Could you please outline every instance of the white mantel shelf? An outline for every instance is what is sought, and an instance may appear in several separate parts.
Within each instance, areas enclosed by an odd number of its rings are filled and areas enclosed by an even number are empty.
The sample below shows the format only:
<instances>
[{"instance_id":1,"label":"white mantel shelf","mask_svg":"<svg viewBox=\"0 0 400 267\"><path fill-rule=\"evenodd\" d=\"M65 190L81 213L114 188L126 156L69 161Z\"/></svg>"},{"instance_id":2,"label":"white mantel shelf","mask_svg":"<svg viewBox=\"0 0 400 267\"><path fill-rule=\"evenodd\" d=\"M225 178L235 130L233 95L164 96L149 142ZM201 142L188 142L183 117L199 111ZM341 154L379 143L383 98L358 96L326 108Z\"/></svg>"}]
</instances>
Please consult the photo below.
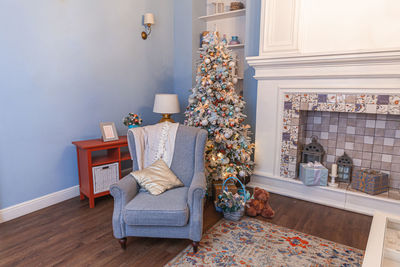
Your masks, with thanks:
<instances>
[{"instance_id":1,"label":"white mantel shelf","mask_svg":"<svg viewBox=\"0 0 400 267\"><path fill-rule=\"evenodd\" d=\"M260 187L270 192L295 198L320 204L372 216L376 210L389 213L400 215L400 200L395 200L383 197L370 195L360 192L355 192L339 188L316 186L305 186L301 181L287 178L275 177L260 173L252 176L251 181L247 186L252 187Z\"/></svg>"},{"instance_id":2,"label":"white mantel shelf","mask_svg":"<svg viewBox=\"0 0 400 267\"><path fill-rule=\"evenodd\" d=\"M255 68L256 72L254 77L258 80L267 79L295 79L342 78L400 78L400 50L391 50L387 51L374 51L362 52L342 53L328 54L324 55L320 54L284 54L272 56L263 56L247 57L246 59L249 65Z\"/></svg>"}]
</instances>

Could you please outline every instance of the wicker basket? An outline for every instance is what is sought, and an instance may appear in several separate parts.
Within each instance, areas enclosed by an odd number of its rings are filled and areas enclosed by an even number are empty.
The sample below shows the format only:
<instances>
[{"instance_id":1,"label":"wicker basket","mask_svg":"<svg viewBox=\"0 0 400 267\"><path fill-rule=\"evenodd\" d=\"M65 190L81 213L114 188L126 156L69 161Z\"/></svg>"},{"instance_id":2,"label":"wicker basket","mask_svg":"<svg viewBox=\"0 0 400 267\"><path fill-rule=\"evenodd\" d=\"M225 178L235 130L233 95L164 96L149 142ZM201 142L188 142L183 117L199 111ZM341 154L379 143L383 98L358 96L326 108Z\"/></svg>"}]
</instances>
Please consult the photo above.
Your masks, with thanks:
<instances>
[{"instance_id":1,"label":"wicker basket","mask_svg":"<svg viewBox=\"0 0 400 267\"><path fill-rule=\"evenodd\" d=\"M231 11L243 9L244 8L244 4L241 2L231 2L230 7L230 9Z\"/></svg>"},{"instance_id":2,"label":"wicker basket","mask_svg":"<svg viewBox=\"0 0 400 267\"><path fill-rule=\"evenodd\" d=\"M227 220L231 220L236 221L240 220L242 216L243 216L245 211L245 207L243 206L242 208L235 212L231 212L223 211L224 216ZM245 203L248 199L248 195L245 187L241 181L235 177L228 177L223 183L222 187L225 191L228 190L228 186L227 183L229 180L233 180L237 182L241 185L242 189L240 193L241 194L243 195ZM222 211L223 210L216 205L216 208L218 212Z\"/></svg>"},{"instance_id":3,"label":"wicker basket","mask_svg":"<svg viewBox=\"0 0 400 267\"><path fill-rule=\"evenodd\" d=\"M241 208L241 209L235 212L223 212L224 218L228 220L237 221L239 221L244 214L244 207Z\"/></svg>"}]
</instances>

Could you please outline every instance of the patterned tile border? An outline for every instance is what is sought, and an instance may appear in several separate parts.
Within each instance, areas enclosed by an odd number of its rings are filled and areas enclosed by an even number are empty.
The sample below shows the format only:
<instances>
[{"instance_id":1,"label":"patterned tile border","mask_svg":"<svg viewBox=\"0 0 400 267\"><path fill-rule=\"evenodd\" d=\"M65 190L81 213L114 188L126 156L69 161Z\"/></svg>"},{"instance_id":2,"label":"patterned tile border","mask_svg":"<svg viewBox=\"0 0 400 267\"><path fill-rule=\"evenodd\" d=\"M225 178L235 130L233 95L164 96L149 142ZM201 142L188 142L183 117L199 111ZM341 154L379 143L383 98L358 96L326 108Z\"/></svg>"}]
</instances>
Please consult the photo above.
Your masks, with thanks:
<instances>
[{"instance_id":1,"label":"patterned tile border","mask_svg":"<svg viewBox=\"0 0 400 267\"><path fill-rule=\"evenodd\" d=\"M292 178L296 178L296 171L299 155L298 147L300 122L300 111L317 111L338 112L376 114L385 114L400 115L400 95L390 94L381 95L371 94L328 94L306 93L286 93L284 96L282 134L280 173L281 177Z\"/></svg>"}]
</instances>

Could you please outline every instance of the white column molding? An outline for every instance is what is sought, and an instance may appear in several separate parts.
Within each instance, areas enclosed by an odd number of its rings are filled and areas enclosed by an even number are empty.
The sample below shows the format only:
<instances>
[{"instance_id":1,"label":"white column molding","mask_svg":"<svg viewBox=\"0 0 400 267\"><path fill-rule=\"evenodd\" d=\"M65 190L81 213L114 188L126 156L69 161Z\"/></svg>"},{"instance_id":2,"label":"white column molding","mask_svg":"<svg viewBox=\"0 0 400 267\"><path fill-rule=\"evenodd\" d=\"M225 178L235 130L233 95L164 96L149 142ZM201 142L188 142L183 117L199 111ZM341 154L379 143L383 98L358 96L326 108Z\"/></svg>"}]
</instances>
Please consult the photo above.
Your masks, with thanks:
<instances>
[{"instance_id":1,"label":"white column molding","mask_svg":"<svg viewBox=\"0 0 400 267\"><path fill-rule=\"evenodd\" d=\"M260 55L267 55L270 53L298 53L298 37L300 4L300 0L263 0L262 3L261 15L260 44Z\"/></svg>"}]
</instances>

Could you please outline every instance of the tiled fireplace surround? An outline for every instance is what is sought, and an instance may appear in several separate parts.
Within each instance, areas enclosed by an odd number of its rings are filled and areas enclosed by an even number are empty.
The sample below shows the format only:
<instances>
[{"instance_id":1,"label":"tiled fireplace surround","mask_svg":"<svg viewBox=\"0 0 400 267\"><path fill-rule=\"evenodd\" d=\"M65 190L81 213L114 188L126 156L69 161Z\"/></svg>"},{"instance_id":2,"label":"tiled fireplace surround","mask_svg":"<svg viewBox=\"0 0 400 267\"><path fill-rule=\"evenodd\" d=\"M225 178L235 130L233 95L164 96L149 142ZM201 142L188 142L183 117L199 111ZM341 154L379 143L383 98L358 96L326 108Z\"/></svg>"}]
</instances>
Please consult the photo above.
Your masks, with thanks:
<instances>
[{"instance_id":1,"label":"tiled fireplace surround","mask_svg":"<svg viewBox=\"0 0 400 267\"><path fill-rule=\"evenodd\" d=\"M354 169L369 168L389 173L390 186L395 189L400 189L400 95L388 94L377 95L373 94L332 94L310 93L288 93L284 94L280 173L282 177L291 178L297 178L298 165L301 159L301 150L303 146L311 141L311 136L317 136L319 141L325 150L324 164L329 168L345 152L353 159Z\"/></svg>"}]
</instances>

